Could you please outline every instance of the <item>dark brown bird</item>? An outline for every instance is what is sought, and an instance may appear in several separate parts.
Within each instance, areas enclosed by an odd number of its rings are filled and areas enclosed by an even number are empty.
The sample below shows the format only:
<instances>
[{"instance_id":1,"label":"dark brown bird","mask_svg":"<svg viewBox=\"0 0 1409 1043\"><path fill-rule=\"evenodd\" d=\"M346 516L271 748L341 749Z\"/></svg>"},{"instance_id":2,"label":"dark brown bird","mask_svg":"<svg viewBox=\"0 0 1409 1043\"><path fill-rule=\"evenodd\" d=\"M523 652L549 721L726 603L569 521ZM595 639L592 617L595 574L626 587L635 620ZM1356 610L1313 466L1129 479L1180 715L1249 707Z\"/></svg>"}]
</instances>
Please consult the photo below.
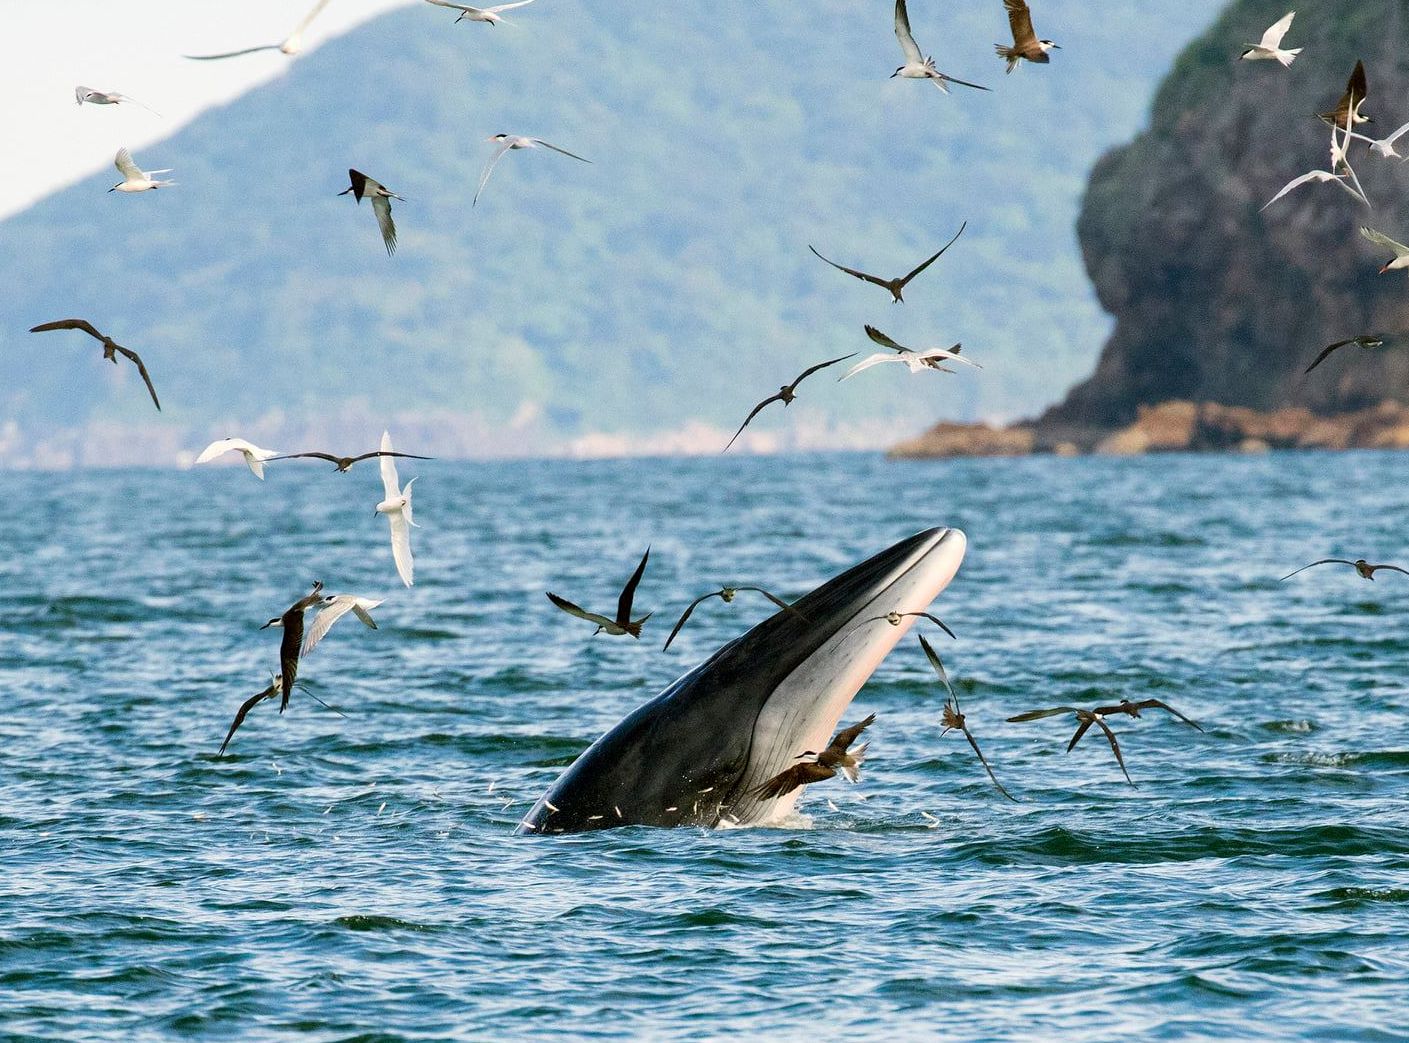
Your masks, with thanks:
<instances>
[{"instance_id":1,"label":"dark brown bird","mask_svg":"<svg viewBox=\"0 0 1409 1043\"><path fill-rule=\"evenodd\" d=\"M785 407L796 399L796 388L809 376L818 371L853 357L855 353L818 364L803 371L791 384L781 387L778 393L767 398L756 405L722 452L726 452L756 415L772 402L781 401Z\"/></svg>"},{"instance_id":2,"label":"dark brown bird","mask_svg":"<svg viewBox=\"0 0 1409 1043\"><path fill-rule=\"evenodd\" d=\"M649 545L635 571L625 585L619 597L616 618L610 618L590 612L551 592L545 594L555 606L571 615L598 624L594 634L605 632L613 636L629 635L639 640L643 625L653 613L648 613L636 621L631 618L634 595L646 568L650 551Z\"/></svg>"},{"instance_id":3,"label":"dark brown bird","mask_svg":"<svg viewBox=\"0 0 1409 1043\"><path fill-rule=\"evenodd\" d=\"M726 604L731 603L740 591L749 591L759 593L783 610L796 612L793 606L764 589L753 586L739 586L737 587L725 587L697 598L686 609L671 632L663 648L667 650L694 610L702 602L713 597L720 597Z\"/></svg>"},{"instance_id":4,"label":"dark brown bird","mask_svg":"<svg viewBox=\"0 0 1409 1043\"><path fill-rule=\"evenodd\" d=\"M963 233L966 227L965 221L959 231L947 244L921 264L904 276L892 279L886 279L838 264L822 255L809 244L809 250L829 265L860 280L879 286L889 291L893 298L893 303L903 303L903 291L906 286L940 257Z\"/></svg>"},{"instance_id":5,"label":"dark brown bird","mask_svg":"<svg viewBox=\"0 0 1409 1043\"><path fill-rule=\"evenodd\" d=\"M147 388L156 408L160 411L161 407L147 368L137 353L118 344L109 337L101 333L88 321L81 319L65 319L42 324L30 329L31 333L61 330L80 330L101 342L103 346L103 359L117 364L117 354L121 355L134 363Z\"/></svg>"},{"instance_id":6,"label":"dark brown bird","mask_svg":"<svg viewBox=\"0 0 1409 1043\"><path fill-rule=\"evenodd\" d=\"M1007 62L1006 72L1010 74L1021 60L1042 64L1050 63L1049 50L1061 48L1051 40L1037 38L1029 6L1024 0L1004 0L1004 6L1007 12L1013 39L1012 47L999 44L994 45L998 56Z\"/></svg>"},{"instance_id":7,"label":"dark brown bird","mask_svg":"<svg viewBox=\"0 0 1409 1043\"><path fill-rule=\"evenodd\" d=\"M297 675L304 634L304 615L306 610L322 602L321 592L323 585L321 581L315 581L310 594L298 600L283 614L270 620L259 629L282 628L283 632L280 648L282 697L280 714L286 709Z\"/></svg>"},{"instance_id":8,"label":"dark brown bird","mask_svg":"<svg viewBox=\"0 0 1409 1043\"><path fill-rule=\"evenodd\" d=\"M357 462L380 457L395 457L428 460L433 458L400 452L378 450L351 457L340 457L329 453L314 451L277 456L270 459L275 460L281 460L303 458L314 458L334 463L336 472L345 473Z\"/></svg>"},{"instance_id":9,"label":"dark brown bird","mask_svg":"<svg viewBox=\"0 0 1409 1043\"><path fill-rule=\"evenodd\" d=\"M1346 88L1335 109L1329 112L1318 114L1321 120L1335 127L1345 128L1348 118L1355 125L1374 121L1371 118L1361 113L1360 109L1368 95L1367 77L1362 61L1357 61Z\"/></svg>"},{"instance_id":10,"label":"dark brown bird","mask_svg":"<svg viewBox=\"0 0 1409 1043\"><path fill-rule=\"evenodd\" d=\"M1120 768L1129 783L1135 786L1127 770L1115 735L1100 715L1096 711L1076 707L1064 706L1026 712L1007 719L1010 723L1024 722L1069 713L1073 714L1080 723L1067 748L1068 754L1093 723L1097 725L1104 733Z\"/></svg>"},{"instance_id":11,"label":"dark brown bird","mask_svg":"<svg viewBox=\"0 0 1409 1043\"><path fill-rule=\"evenodd\" d=\"M1161 700L1155 699L1148 699L1137 702L1133 702L1127 699L1123 699L1118 705L1101 706L1094 708L1092 712L1103 717L1122 714L1135 718L1141 717L1140 711L1146 709L1159 709L1165 711L1196 730L1203 731L1199 724Z\"/></svg>"},{"instance_id":12,"label":"dark brown bird","mask_svg":"<svg viewBox=\"0 0 1409 1043\"><path fill-rule=\"evenodd\" d=\"M812 761L790 767L756 788L754 794L765 799L776 799L802 786L832 778L840 771L852 783L859 782L859 771L869 744L863 744L853 753L848 752L850 746L865 729L874 722L876 714L870 714L862 721L838 732L827 747L820 754L813 751L806 751L798 757L814 757Z\"/></svg>"},{"instance_id":13,"label":"dark brown bird","mask_svg":"<svg viewBox=\"0 0 1409 1043\"><path fill-rule=\"evenodd\" d=\"M1364 559L1353 560L1328 558L1313 562L1283 577L1282 582L1310 568L1321 565L1333 563L1347 565L1353 567L1361 578L1372 581L1377 571L1385 570L1397 572L1409 575L1409 571L1396 565L1386 564L1370 564Z\"/></svg>"},{"instance_id":14,"label":"dark brown bird","mask_svg":"<svg viewBox=\"0 0 1409 1043\"><path fill-rule=\"evenodd\" d=\"M1326 347L1306 369L1303 374L1308 374L1316 368L1334 352L1341 348L1352 344L1367 349L1381 348L1386 343L1382 337L1362 335L1336 342Z\"/></svg>"},{"instance_id":15,"label":"dark brown bird","mask_svg":"<svg viewBox=\"0 0 1409 1043\"><path fill-rule=\"evenodd\" d=\"M943 665L941 659L923 635L919 635L919 641L928 659L947 691L949 697L942 710L942 719L943 729L941 737L950 730L960 730L968 741L995 786L1008 799L1017 802L996 777L975 739L966 724L966 718L961 709L959 700L950 683Z\"/></svg>"},{"instance_id":16,"label":"dark brown bird","mask_svg":"<svg viewBox=\"0 0 1409 1043\"><path fill-rule=\"evenodd\" d=\"M239 708L217 755L222 756L236 731L241 725L252 708L263 700L272 698L280 693L282 686L282 678L278 675L274 675L269 686L259 693L246 700Z\"/></svg>"}]
</instances>

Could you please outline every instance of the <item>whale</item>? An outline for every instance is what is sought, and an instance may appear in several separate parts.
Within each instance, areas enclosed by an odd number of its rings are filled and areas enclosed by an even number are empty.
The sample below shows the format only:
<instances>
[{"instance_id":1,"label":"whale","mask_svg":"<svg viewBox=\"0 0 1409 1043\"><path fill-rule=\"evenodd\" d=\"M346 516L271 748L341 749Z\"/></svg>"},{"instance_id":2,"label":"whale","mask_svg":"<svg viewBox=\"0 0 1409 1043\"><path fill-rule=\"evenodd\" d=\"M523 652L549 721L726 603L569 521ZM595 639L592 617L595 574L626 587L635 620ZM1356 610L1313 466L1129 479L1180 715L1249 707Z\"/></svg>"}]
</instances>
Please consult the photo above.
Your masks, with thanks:
<instances>
[{"instance_id":1,"label":"whale","mask_svg":"<svg viewBox=\"0 0 1409 1043\"><path fill-rule=\"evenodd\" d=\"M766 825L789 817L802 789L774 798L759 797L756 789L808 751L822 751L861 687L916 621L906 616L897 626L882 618L891 612L924 612L957 574L968 542L962 531L951 528L932 528L906 538L831 579L724 646L597 739L555 781L516 828L519 834L554 835L630 826L715 827Z\"/></svg>"}]
</instances>

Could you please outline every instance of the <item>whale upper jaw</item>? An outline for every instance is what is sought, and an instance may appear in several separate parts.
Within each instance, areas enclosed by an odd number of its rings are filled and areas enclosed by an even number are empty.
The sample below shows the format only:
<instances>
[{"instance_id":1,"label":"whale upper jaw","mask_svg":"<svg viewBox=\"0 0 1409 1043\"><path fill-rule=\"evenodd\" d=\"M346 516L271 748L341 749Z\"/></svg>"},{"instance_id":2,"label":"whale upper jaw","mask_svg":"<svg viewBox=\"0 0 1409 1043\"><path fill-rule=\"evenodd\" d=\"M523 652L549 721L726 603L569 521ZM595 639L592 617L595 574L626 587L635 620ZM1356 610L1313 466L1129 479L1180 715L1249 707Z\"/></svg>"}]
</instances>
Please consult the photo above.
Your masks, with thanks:
<instances>
[{"instance_id":1,"label":"whale upper jaw","mask_svg":"<svg viewBox=\"0 0 1409 1043\"><path fill-rule=\"evenodd\" d=\"M765 801L752 794L759 785L793 763L802 751L823 749L855 695L916 620L908 616L897 626L879 618L891 612L924 611L953 578L963 559L967 539L958 529L936 528L914 535L830 580L727 645L603 735L570 766L522 821L519 832L571 832L627 825L675 825L763 824L789 815L801 791Z\"/></svg>"}]
</instances>

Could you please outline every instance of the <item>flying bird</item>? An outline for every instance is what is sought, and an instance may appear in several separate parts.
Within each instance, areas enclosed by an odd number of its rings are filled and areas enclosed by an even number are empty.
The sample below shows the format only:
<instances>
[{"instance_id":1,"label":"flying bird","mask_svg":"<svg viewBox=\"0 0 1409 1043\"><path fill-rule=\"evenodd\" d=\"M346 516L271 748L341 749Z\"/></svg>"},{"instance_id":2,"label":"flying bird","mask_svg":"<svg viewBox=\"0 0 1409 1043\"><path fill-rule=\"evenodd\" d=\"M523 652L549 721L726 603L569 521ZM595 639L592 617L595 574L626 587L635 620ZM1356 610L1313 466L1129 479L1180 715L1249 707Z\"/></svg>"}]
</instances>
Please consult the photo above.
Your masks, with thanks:
<instances>
[{"instance_id":1,"label":"flying bird","mask_svg":"<svg viewBox=\"0 0 1409 1043\"><path fill-rule=\"evenodd\" d=\"M1409 123L1406 123L1387 137L1379 139L1373 139L1357 132L1352 132L1351 137L1369 143L1370 151L1383 158L1406 158L1396 149L1396 143L1409 129Z\"/></svg>"},{"instance_id":2,"label":"flying bird","mask_svg":"<svg viewBox=\"0 0 1409 1043\"><path fill-rule=\"evenodd\" d=\"M488 182L498 162L507 152L514 150L546 148L590 165L592 161L538 138L499 133L485 140L497 142L497 147L487 162L479 181L472 205L477 205L477 201Z\"/></svg>"},{"instance_id":3,"label":"flying bird","mask_svg":"<svg viewBox=\"0 0 1409 1043\"><path fill-rule=\"evenodd\" d=\"M1067 713L1073 714L1079 723L1078 728L1067 748L1068 754L1093 723L1101 729L1108 741L1119 766L1127 781L1133 786L1135 785L1127 770L1115 735L1100 714L1088 709L1066 706L1030 711L1006 719L1011 723L1024 722Z\"/></svg>"},{"instance_id":4,"label":"flying bird","mask_svg":"<svg viewBox=\"0 0 1409 1043\"><path fill-rule=\"evenodd\" d=\"M397 247L397 233L391 213L390 199L395 199L405 202L404 198L392 192L375 180L354 169L349 169L350 187L339 194L344 195L352 193L359 206L364 197L370 198L373 209L388 255L394 254Z\"/></svg>"},{"instance_id":5,"label":"flying bird","mask_svg":"<svg viewBox=\"0 0 1409 1043\"><path fill-rule=\"evenodd\" d=\"M1348 120L1355 125L1373 121L1368 116L1361 114L1360 109L1368 95L1367 77L1362 61L1357 61L1346 88L1335 109L1328 112L1319 114L1319 118L1333 126L1344 126Z\"/></svg>"},{"instance_id":6,"label":"flying bird","mask_svg":"<svg viewBox=\"0 0 1409 1043\"><path fill-rule=\"evenodd\" d=\"M110 188L108 192L137 193L175 186L176 182L168 180L157 180L154 175L172 172L170 168L145 172L138 167L127 148L122 146L115 156L114 165L123 176L124 180Z\"/></svg>"},{"instance_id":7,"label":"flying bird","mask_svg":"<svg viewBox=\"0 0 1409 1043\"><path fill-rule=\"evenodd\" d=\"M950 683L943 665L941 659L923 635L919 635L919 640L928 659L947 691L949 696L942 710L942 727L941 738L950 730L958 730L962 732L982 764L991 780L997 788L1007 799L1017 801L997 778L968 727L957 696Z\"/></svg>"},{"instance_id":8,"label":"flying bird","mask_svg":"<svg viewBox=\"0 0 1409 1043\"><path fill-rule=\"evenodd\" d=\"M727 452L750 422L768 405L775 401L781 401L785 407L795 400L797 387L809 376L818 371L853 357L855 353L818 364L803 371L791 384L780 387L779 392L758 403L744 421L721 453Z\"/></svg>"},{"instance_id":9,"label":"flying bird","mask_svg":"<svg viewBox=\"0 0 1409 1043\"><path fill-rule=\"evenodd\" d=\"M874 722L876 715L871 713L862 721L838 732L822 752L806 751L798 757L812 757L814 760L787 768L755 789L754 794L764 799L772 799L783 796L802 786L832 778L840 771L849 782L859 782L859 774L869 743L861 745L854 753L848 752L851 745L867 727Z\"/></svg>"},{"instance_id":10,"label":"flying bird","mask_svg":"<svg viewBox=\"0 0 1409 1043\"><path fill-rule=\"evenodd\" d=\"M1285 50L1281 49L1281 43L1291 26L1296 12L1292 11L1266 30L1258 44L1247 46L1240 56L1240 60L1275 60L1285 67L1290 67L1303 48Z\"/></svg>"},{"instance_id":11,"label":"flying bird","mask_svg":"<svg viewBox=\"0 0 1409 1043\"><path fill-rule=\"evenodd\" d=\"M956 235L943 247L906 275L892 279L886 279L841 265L825 257L809 244L809 248L817 257L836 269L863 281L879 286L889 291L893 298L893 303L903 303L903 291L906 286L940 257L962 235L967 223L966 220Z\"/></svg>"},{"instance_id":12,"label":"flying bird","mask_svg":"<svg viewBox=\"0 0 1409 1043\"><path fill-rule=\"evenodd\" d=\"M489 7L480 8L445 0L427 0L427 2L443 7L457 10L461 13L454 24L458 24L462 20L468 20L487 23L493 26L503 21L500 16L502 12L525 6L534 0L526 0Z\"/></svg>"},{"instance_id":13,"label":"flying bird","mask_svg":"<svg viewBox=\"0 0 1409 1043\"><path fill-rule=\"evenodd\" d=\"M1308 374L1316 368L1334 352L1341 348L1352 344L1367 349L1381 348L1385 342L1382 337L1367 335L1361 335L1338 341L1324 348L1311 364L1305 369L1304 374Z\"/></svg>"},{"instance_id":14,"label":"flying bird","mask_svg":"<svg viewBox=\"0 0 1409 1043\"><path fill-rule=\"evenodd\" d=\"M307 656L335 624L350 611L367 627L376 630L378 626L370 612L384 603L384 599L373 599L345 594L325 596L319 603L320 607L309 627L301 649L301 656Z\"/></svg>"},{"instance_id":15,"label":"flying bird","mask_svg":"<svg viewBox=\"0 0 1409 1043\"><path fill-rule=\"evenodd\" d=\"M197 465L207 463L229 452L236 451L240 453L254 475L262 481L264 477L264 463L269 460L280 458L277 451L262 449L241 438L228 437L213 442L202 451L195 461Z\"/></svg>"},{"instance_id":16,"label":"flying bird","mask_svg":"<svg viewBox=\"0 0 1409 1043\"><path fill-rule=\"evenodd\" d=\"M1033 25L1030 8L1024 0L1003 0L1008 15L1013 41L1013 45L996 44L995 48L999 57L1006 61L1006 73L1010 74L1022 60L1042 64L1050 63L1049 50L1061 48L1051 40L1037 38Z\"/></svg>"},{"instance_id":17,"label":"flying bird","mask_svg":"<svg viewBox=\"0 0 1409 1043\"><path fill-rule=\"evenodd\" d=\"M906 0L896 0L894 16L895 33L905 58L905 64L896 69L890 78L929 79L944 93L950 93L947 84L951 82L975 89L985 90L989 88L952 77L938 71L932 57L924 56L914 39L909 22Z\"/></svg>"},{"instance_id":18,"label":"flying bird","mask_svg":"<svg viewBox=\"0 0 1409 1043\"><path fill-rule=\"evenodd\" d=\"M1328 184L1334 183L1369 208L1371 205L1366 197L1346 180L1349 175L1320 170L1315 170L1297 177L1288 183L1270 200L1260 209L1263 211L1296 189L1308 183Z\"/></svg>"},{"instance_id":19,"label":"flying bird","mask_svg":"<svg viewBox=\"0 0 1409 1043\"><path fill-rule=\"evenodd\" d=\"M957 344L948 349L932 348L917 350L902 346L873 326L868 325L863 328L872 341L897 353L893 354L880 353L870 356L853 366L839 379L844 381L873 366L888 363L903 363L912 374L928 369L954 373L941 364L946 361L960 362L975 368L983 368L960 355L962 344Z\"/></svg>"},{"instance_id":20,"label":"flying bird","mask_svg":"<svg viewBox=\"0 0 1409 1043\"><path fill-rule=\"evenodd\" d=\"M643 625L653 613L648 613L636 621L631 618L634 597L647 565L650 551L649 545L636 569L623 588L619 597L616 618L611 618L586 611L577 605L551 592L546 595L553 604L566 613L596 624L597 628L593 635L604 632L614 636L629 635L639 640Z\"/></svg>"},{"instance_id":21,"label":"flying bird","mask_svg":"<svg viewBox=\"0 0 1409 1043\"><path fill-rule=\"evenodd\" d=\"M383 482L385 497L375 508L376 513L386 515L389 521L393 556L398 574L407 588L412 586L414 565L410 542L409 528L414 525L412 499L412 486L416 478L407 483L403 490L399 485L399 478L393 457L400 454L392 453L389 432L384 431L379 452L381 477Z\"/></svg>"},{"instance_id":22,"label":"flying bird","mask_svg":"<svg viewBox=\"0 0 1409 1043\"><path fill-rule=\"evenodd\" d=\"M1384 274L1391 271L1409 269L1409 247L1394 240L1374 229L1367 226L1360 226L1360 233L1366 240L1393 251L1395 255L1393 259L1382 266L1379 270L1379 274Z\"/></svg>"},{"instance_id":23,"label":"flying bird","mask_svg":"<svg viewBox=\"0 0 1409 1043\"><path fill-rule=\"evenodd\" d=\"M161 407L149 373L144 363L137 353L118 344L109 337L101 333L87 321L82 319L66 319L45 323L31 328L29 332L34 333L61 330L80 330L101 342L103 346L103 359L117 365L117 355L121 355L131 361L136 367L148 390L154 404L160 412Z\"/></svg>"},{"instance_id":24,"label":"flying bird","mask_svg":"<svg viewBox=\"0 0 1409 1043\"><path fill-rule=\"evenodd\" d=\"M183 57L193 60L217 60L242 56L258 52L276 50L288 56L297 55L303 48L303 35L311 23L327 4L330 0L318 0L314 7L303 19L289 36L280 43L258 46L232 52L207 55L184 55Z\"/></svg>"},{"instance_id":25,"label":"flying bird","mask_svg":"<svg viewBox=\"0 0 1409 1043\"><path fill-rule=\"evenodd\" d=\"M739 591L750 591L759 593L783 610L797 612L790 604L762 588L753 586L741 586L737 587L725 587L696 598L686 609L672 630L662 650L668 649L697 606L709 598L720 597L725 604L732 603Z\"/></svg>"},{"instance_id":26,"label":"flying bird","mask_svg":"<svg viewBox=\"0 0 1409 1043\"><path fill-rule=\"evenodd\" d=\"M80 106L86 103L97 105L119 105L123 103L131 103L159 116L161 115L143 103L129 96L116 92L101 91L80 85L75 88L76 103Z\"/></svg>"},{"instance_id":27,"label":"flying bird","mask_svg":"<svg viewBox=\"0 0 1409 1043\"><path fill-rule=\"evenodd\" d=\"M1196 722L1163 701L1151 698L1136 702L1123 698L1119 704L1094 707L1092 712L1100 716L1105 717L1122 714L1135 718L1141 718L1141 710L1158 709L1166 712L1198 731L1203 732L1202 727Z\"/></svg>"},{"instance_id":28,"label":"flying bird","mask_svg":"<svg viewBox=\"0 0 1409 1043\"><path fill-rule=\"evenodd\" d=\"M276 674L272 676L271 683L267 688L246 700L238 709L234 719L218 752L217 757L222 756L236 731L241 725L252 708L260 702L274 697L282 691L282 677Z\"/></svg>"},{"instance_id":29,"label":"flying bird","mask_svg":"<svg viewBox=\"0 0 1409 1043\"><path fill-rule=\"evenodd\" d=\"M932 621L952 639L958 640L953 632L943 621L933 614L921 611L911 612L892 611L887 614L863 620L857 627L873 622L884 621L893 626L899 626L904 618L922 618Z\"/></svg>"},{"instance_id":30,"label":"flying bird","mask_svg":"<svg viewBox=\"0 0 1409 1043\"><path fill-rule=\"evenodd\" d=\"M321 593L323 583L315 580L310 594L298 600L280 616L271 619L259 629L282 628L282 633L280 649L282 699L280 709L281 715L286 708L298 672L304 633L304 619L306 610L323 601Z\"/></svg>"},{"instance_id":31,"label":"flying bird","mask_svg":"<svg viewBox=\"0 0 1409 1043\"><path fill-rule=\"evenodd\" d=\"M1326 564L1341 564L1353 567L1362 579L1373 581L1375 572L1383 570L1398 572L1409 576L1409 571L1396 565L1386 564L1370 564L1364 558L1353 561L1343 559L1328 558L1316 561L1302 567L1283 577L1282 581L1314 567Z\"/></svg>"},{"instance_id":32,"label":"flying bird","mask_svg":"<svg viewBox=\"0 0 1409 1043\"><path fill-rule=\"evenodd\" d=\"M345 473L357 462L375 458L393 457L423 460L429 460L434 458L401 452L393 452L383 449L349 457L342 457L319 451L312 451L271 457L270 460L282 460L308 458L319 459L334 463L336 473Z\"/></svg>"}]
</instances>

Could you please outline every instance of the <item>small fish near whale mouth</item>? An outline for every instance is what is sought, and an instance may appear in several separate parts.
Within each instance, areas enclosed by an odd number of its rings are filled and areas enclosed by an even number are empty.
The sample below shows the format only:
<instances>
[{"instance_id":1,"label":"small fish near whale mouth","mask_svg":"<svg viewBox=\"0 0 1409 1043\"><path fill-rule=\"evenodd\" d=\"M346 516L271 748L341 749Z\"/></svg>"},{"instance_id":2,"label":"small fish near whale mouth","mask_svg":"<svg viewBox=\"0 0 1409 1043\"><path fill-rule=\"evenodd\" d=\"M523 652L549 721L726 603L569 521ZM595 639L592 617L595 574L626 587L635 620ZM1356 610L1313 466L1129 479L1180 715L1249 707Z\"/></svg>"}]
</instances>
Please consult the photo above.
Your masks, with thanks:
<instances>
[{"instance_id":1,"label":"small fish near whale mouth","mask_svg":"<svg viewBox=\"0 0 1409 1043\"><path fill-rule=\"evenodd\" d=\"M730 643L617 724L576 759L520 823L518 833L568 833L630 825L673 826L757 825L780 820L791 812L801 789L772 798L760 795L758 788L789 766L801 751L824 749L858 691L914 622L912 617L895 626L884 619L886 611L924 611L956 575L966 550L966 536L957 529L935 528L913 535L833 578Z\"/></svg>"}]
</instances>

